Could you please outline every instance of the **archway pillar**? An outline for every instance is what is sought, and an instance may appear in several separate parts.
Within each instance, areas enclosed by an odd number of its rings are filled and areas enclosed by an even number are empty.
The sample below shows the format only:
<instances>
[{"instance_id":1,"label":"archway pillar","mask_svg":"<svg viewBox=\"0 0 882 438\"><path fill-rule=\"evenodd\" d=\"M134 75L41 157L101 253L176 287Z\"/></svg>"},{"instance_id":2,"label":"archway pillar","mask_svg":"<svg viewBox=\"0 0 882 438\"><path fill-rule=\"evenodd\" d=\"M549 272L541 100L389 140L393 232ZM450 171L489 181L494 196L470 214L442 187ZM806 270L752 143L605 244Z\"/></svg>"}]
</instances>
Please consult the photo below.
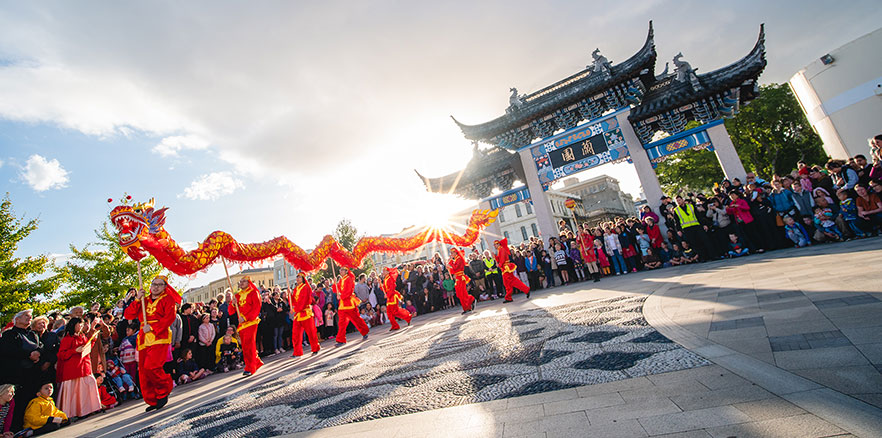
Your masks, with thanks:
<instances>
[{"instance_id":1,"label":"archway pillar","mask_svg":"<svg viewBox=\"0 0 882 438\"><path fill-rule=\"evenodd\" d=\"M616 118L620 127L632 161L636 171L644 194L648 203L654 211L661 215L659 209L661 202L661 198L664 194L661 187L657 176L647 153L628 119L629 111L624 111L616 115ZM660 224L660 227L665 228L663 219Z\"/></svg>"},{"instance_id":2,"label":"archway pillar","mask_svg":"<svg viewBox=\"0 0 882 438\"><path fill-rule=\"evenodd\" d=\"M746 173L741 160L728 133L724 123L719 123L707 129L707 133L713 145L715 153L726 178L731 181L736 177L744 184L746 184Z\"/></svg>"},{"instance_id":3,"label":"archway pillar","mask_svg":"<svg viewBox=\"0 0 882 438\"><path fill-rule=\"evenodd\" d=\"M526 184L529 190L533 206L533 210L536 217L541 239L547 245L549 237L557 237L559 233L550 205L539 179L537 167L532 157L531 149L528 146L518 151L523 167L525 174Z\"/></svg>"}]
</instances>

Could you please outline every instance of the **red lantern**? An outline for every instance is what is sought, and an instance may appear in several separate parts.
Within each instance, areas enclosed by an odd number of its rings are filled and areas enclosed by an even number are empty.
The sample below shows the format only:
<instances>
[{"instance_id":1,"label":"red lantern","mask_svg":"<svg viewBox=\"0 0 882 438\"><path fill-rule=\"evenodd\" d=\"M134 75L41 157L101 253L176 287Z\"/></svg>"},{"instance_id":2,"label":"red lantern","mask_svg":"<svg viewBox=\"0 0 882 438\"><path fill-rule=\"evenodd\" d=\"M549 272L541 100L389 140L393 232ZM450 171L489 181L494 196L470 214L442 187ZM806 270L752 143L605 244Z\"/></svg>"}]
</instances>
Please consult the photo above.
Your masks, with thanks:
<instances>
[{"instance_id":1,"label":"red lantern","mask_svg":"<svg viewBox=\"0 0 882 438\"><path fill-rule=\"evenodd\" d=\"M109 203L110 203L114 200L112 198L108 198L107 201Z\"/></svg>"},{"instance_id":2,"label":"red lantern","mask_svg":"<svg viewBox=\"0 0 882 438\"><path fill-rule=\"evenodd\" d=\"M576 206L576 201L572 199L568 199L565 201L565 205L568 209L573 210Z\"/></svg>"}]
</instances>

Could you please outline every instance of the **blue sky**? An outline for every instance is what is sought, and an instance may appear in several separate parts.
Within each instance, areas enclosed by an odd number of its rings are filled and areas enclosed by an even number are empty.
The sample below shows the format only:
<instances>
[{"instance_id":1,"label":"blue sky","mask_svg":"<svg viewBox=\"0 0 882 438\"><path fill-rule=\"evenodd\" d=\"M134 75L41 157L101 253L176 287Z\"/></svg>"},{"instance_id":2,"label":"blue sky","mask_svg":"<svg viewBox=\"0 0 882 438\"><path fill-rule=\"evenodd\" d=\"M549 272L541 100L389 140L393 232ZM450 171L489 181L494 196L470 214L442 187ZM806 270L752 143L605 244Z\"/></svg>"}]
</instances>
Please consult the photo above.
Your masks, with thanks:
<instances>
[{"instance_id":1,"label":"blue sky","mask_svg":"<svg viewBox=\"0 0 882 438\"><path fill-rule=\"evenodd\" d=\"M766 22L769 65L760 82L785 82L799 69L826 52L879 27L882 17L877 1L850 1L835 6L823 1L721 2L656 0L640 2L322 2L318 4L286 2L186 2L117 3L79 2L8 2L0 6L0 178L19 216L40 218L40 229L21 245L19 254L67 254L69 244L87 244L111 207L105 201L129 193L139 201L155 196L158 205L169 206L167 228L178 242L198 242L218 228L247 243L284 235L308 249L345 217L369 234L392 233L469 206L469 202L426 193L413 168L428 176L444 175L465 165L472 148L448 117L451 113L464 123L481 123L502 114L511 85L525 94L584 68L596 46L614 63L625 60L642 45L649 19L655 20L658 72L677 51L702 73L719 68L745 55L754 44L760 23ZM601 169L621 179L624 189L636 194L640 189L628 164ZM215 270L189 282L197 286L220 274Z\"/></svg>"}]
</instances>

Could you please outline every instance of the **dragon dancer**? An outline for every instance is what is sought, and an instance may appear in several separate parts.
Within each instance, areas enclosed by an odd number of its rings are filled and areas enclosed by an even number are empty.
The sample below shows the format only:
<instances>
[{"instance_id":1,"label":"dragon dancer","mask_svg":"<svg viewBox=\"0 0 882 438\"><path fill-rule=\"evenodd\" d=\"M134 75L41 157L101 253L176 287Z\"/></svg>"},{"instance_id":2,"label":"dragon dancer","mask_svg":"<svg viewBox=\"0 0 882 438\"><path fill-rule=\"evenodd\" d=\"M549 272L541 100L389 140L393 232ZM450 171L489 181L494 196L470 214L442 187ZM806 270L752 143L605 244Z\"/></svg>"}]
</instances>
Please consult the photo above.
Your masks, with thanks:
<instances>
[{"instance_id":1,"label":"dragon dancer","mask_svg":"<svg viewBox=\"0 0 882 438\"><path fill-rule=\"evenodd\" d=\"M460 302L463 309L462 314L472 311L474 306L475 298L468 293L466 285L469 281L469 277L464 273L465 265L465 260L462 251L456 247L452 247L450 251L450 258L448 262L448 271L455 280L455 287L456 295Z\"/></svg>"},{"instance_id":2,"label":"dragon dancer","mask_svg":"<svg viewBox=\"0 0 882 438\"><path fill-rule=\"evenodd\" d=\"M502 279L506 294L504 301L506 303L513 301L512 297L513 289L516 288L526 294L526 299L530 298L530 288L522 282L516 275L517 266L510 261L510 250L508 245L507 238L494 241L497 253L495 257L497 265L502 268Z\"/></svg>"},{"instance_id":3,"label":"dragon dancer","mask_svg":"<svg viewBox=\"0 0 882 438\"><path fill-rule=\"evenodd\" d=\"M359 313L358 307L361 301L354 295L355 275L347 267L341 267L342 280L332 286L338 297L338 332L336 338L336 345L339 346L346 344L346 331L350 322L354 324L365 341L368 337L369 329Z\"/></svg>"},{"instance_id":4,"label":"dragon dancer","mask_svg":"<svg viewBox=\"0 0 882 438\"><path fill-rule=\"evenodd\" d=\"M412 315L407 311L400 307L399 303L403 302L403 298L400 293L396 290L396 284L399 274L397 269L393 268L386 268L386 273L384 277L382 287L387 301L386 306L388 318L391 324L391 331L398 330L400 327L396 319L399 318L406 321L409 327L411 321Z\"/></svg>"},{"instance_id":5,"label":"dragon dancer","mask_svg":"<svg viewBox=\"0 0 882 438\"><path fill-rule=\"evenodd\" d=\"M139 378L143 400L148 404L147 412L162 409L166 404L174 385L172 377L162 368L169 356L172 335L171 326L176 318L176 307L182 300L180 295L169 285L165 276L157 276L151 282L149 295L142 288L138 292L135 301L125 308L124 317L129 320L142 319L142 303L146 304L146 320L137 336L137 347L139 359Z\"/></svg>"},{"instance_id":6,"label":"dragon dancer","mask_svg":"<svg viewBox=\"0 0 882 438\"><path fill-rule=\"evenodd\" d=\"M257 331L260 320L259 316L261 305L261 301L258 289L251 281L250 276L243 276L238 283L239 289L234 298L237 300L238 306L232 305L227 308L231 316L241 313L237 330L242 343L242 348L245 365L243 375L247 377L253 375L263 364L257 353L256 340Z\"/></svg>"},{"instance_id":7,"label":"dragon dancer","mask_svg":"<svg viewBox=\"0 0 882 438\"><path fill-rule=\"evenodd\" d=\"M293 323L292 333L293 347L293 357L298 357L303 355L303 347L302 342L304 330L306 333L311 347L312 355L316 355L320 349L320 347L317 337L314 315L312 310L313 292L305 278L305 274L301 272L296 275L295 285L293 293L289 295L289 302L292 313Z\"/></svg>"}]
</instances>

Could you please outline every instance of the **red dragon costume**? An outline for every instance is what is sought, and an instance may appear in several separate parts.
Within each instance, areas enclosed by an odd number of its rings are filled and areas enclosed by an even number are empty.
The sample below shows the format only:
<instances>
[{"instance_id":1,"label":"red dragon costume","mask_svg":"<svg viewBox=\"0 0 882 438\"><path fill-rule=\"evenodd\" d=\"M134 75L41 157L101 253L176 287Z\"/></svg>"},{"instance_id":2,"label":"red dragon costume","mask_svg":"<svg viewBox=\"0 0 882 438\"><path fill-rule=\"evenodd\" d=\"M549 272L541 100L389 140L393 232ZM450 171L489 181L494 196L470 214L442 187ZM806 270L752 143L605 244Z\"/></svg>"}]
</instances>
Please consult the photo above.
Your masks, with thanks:
<instances>
[{"instance_id":1,"label":"red dragon costume","mask_svg":"<svg viewBox=\"0 0 882 438\"><path fill-rule=\"evenodd\" d=\"M339 282L333 286L334 291L338 296L338 332L336 338L337 345L341 345L346 343L346 331L350 322L354 324L357 329L364 339L367 339L369 329L366 323L360 316L358 306L361 302L354 294L355 276L350 269Z\"/></svg>"},{"instance_id":2,"label":"red dragon costume","mask_svg":"<svg viewBox=\"0 0 882 438\"><path fill-rule=\"evenodd\" d=\"M206 269L220 257L236 262L255 262L272 258L281 255L297 269L308 272L318 269L329 256L341 266L356 269L368 255L378 252L403 253L415 250L431 242L442 242L448 245L470 246L477 240L482 229L494 221L499 213L495 210L475 210L472 214L465 233L461 235L453 234L437 228L429 227L413 236L405 237L364 237L358 240L351 252L344 248L331 235L325 236L312 252L307 252L283 236L261 243L239 243L228 232L214 231L194 250L186 251L175 242L164 228L167 208L154 209L154 199L147 202L118 205L110 213L111 222L116 227L120 246L133 260L140 260L149 252L162 266L179 275L191 275Z\"/></svg>"},{"instance_id":3,"label":"red dragon costume","mask_svg":"<svg viewBox=\"0 0 882 438\"><path fill-rule=\"evenodd\" d=\"M320 349L317 337L314 314L312 308L312 302L313 292L303 273L298 273L297 276L302 282L296 285L293 292L289 296L290 309L294 312L292 333L293 345L293 356L298 357L303 355L303 351L302 340L304 331L306 332L310 345L312 353L316 354Z\"/></svg>"},{"instance_id":4,"label":"red dragon costume","mask_svg":"<svg viewBox=\"0 0 882 438\"><path fill-rule=\"evenodd\" d=\"M399 329L400 327L396 319L397 318L404 320L410 325L412 315L407 311L401 308L399 304L403 302L403 298L400 293L396 290L396 284L399 273L397 269L393 268L386 268L386 273L384 277L382 287L387 301L386 306L388 318L391 324L390 331Z\"/></svg>"},{"instance_id":5,"label":"red dragon costume","mask_svg":"<svg viewBox=\"0 0 882 438\"><path fill-rule=\"evenodd\" d=\"M526 294L528 300L530 296L530 289L517 277L516 272L517 266L510 261L510 250L508 245L507 238L503 239L494 241L497 251L495 258L497 264L502 270L502 280L506 293L504 302L513 302L512 297L513 289L516 288Z\"/></svg>"},{"instance_id":6,"label":"red dragon costume","mask_svg":"<svg viewBox=\"0 0 882 438\"><path fill-rule=\"evenodd\" d=\"M234 298L238 304L238 312L242 314L237 328L242 344L242 348L245 365L243 375L248 376L253 375L263 364L257 353L256 340L257 331L260 320L259 316L261 305L261 301L258 289L251 281L249 276L244 277L248 282L248 287L245 289L239 289ZM237 305L228 306L229 315L237 315Z\"/></svg>"},{"instance_id":7,"label":"red dragon costume","mask_svg":"<svg viewBox=\"0 0 882 438\"><path fill-rule=\"evenodd\" d=\"M465 259L463 253L459 248L453 247L451 250L452 255L448 263L448 271L455 280L455 287L456 295L460 302L463 309L463 314L473 310L473 306L475 298L468 293L466 285L469 281L469 277L464 273L465 265Z\"/></svg>"},{"instance_id":8,"label":"red dragon costume","mask_svg":"<svg viewBox=\"0 0 882 438\"><path fill-rule=\"evenodd\" d=\"M168 359L172 333L170 328L176 317L176 305L181 303L181 297L168 283L166 276L158 276L154 279L162 279L166 285L164 291L154 299L151 293L146 293L143 300L146 310L146 324L150 324L150 331L146 333L142 330L137 334L137 347L139 359L139 378L143 400L149 405L148 411L159 409L165 405L173 388L173 378L162 368ZM124 317L129 320L143 319L142 300L136 300L124 310Z\"/></svg>"}]
</instances>

